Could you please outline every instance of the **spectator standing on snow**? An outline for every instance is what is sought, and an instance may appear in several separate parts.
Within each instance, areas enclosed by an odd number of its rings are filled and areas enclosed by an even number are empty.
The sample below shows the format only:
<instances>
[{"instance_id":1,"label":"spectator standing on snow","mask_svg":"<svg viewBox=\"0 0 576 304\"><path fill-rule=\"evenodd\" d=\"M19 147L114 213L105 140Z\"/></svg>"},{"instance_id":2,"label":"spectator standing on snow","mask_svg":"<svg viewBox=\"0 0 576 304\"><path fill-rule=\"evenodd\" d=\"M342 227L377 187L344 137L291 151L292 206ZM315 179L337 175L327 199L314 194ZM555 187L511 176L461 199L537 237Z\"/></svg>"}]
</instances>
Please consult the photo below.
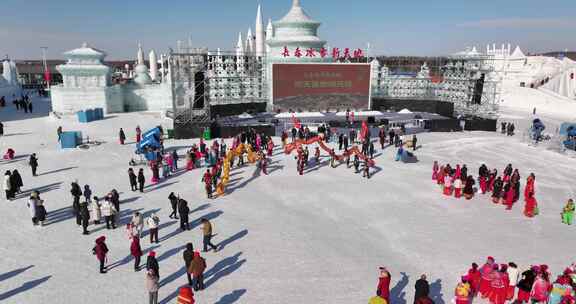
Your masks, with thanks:
<instances>
[{"instance_id":1,"label":"spectator standing on snow","mask_svg":"<svg viewBox=\"0 0 576 304\"><path fill-rule=\"evenodd\" d=\"M34 152L31 156L30 154L29 162L30 168L31 166L32 174L33 176L37 176L36 172L37 170L38 164L38 160L35 153Z\"/></svg>"},{"instance_id":2,"label":"spectator standing on snow","mask_svg":"<svg viewBox=\"0 0 576 304\"><path fill-rule=\"evenodd\" d=\"M38 225L37 211L38 201L39 201L38 196L36 191L33 191L28 201L27 205L31 219L34 226Z\"/></svg>"},{"instance_id":3,"label":"spectator standing on snow","mask_svg":"<svg viewBox=\"0 0 576 304\"><path fill-rule=\"evenodd\" d=\"M160 277L159 266L158 262L156 258L156 254L154 251L150 251L150 252L148 255L146 265L146 270L148 271L152 270L156 273L158 277Z\"/></svg>"},{"instance_id":4,"label":"spectator standing on snow","mask_svg":"<svg viewBox=\"0 0 576 304\"><path fill-rule=\"evenodd\" d=\"M178 169L178 163L179 157L177 151L177 149L174 149L172 152L171 157L172 155L174 171ZM224 144L224 150L226 149Z\"/></svg>"},{"instance_id":5,"label":"spectator standing on snow","mask_svg":"<svg viewBox=\"0 0 576 304\"><path fill-rule=\"evenodd\" d=\"M61 140L61 138L63 131L62 126L60 126L57 128L57 132L58 142L62 141Z\"/></svg>"},{"instance_id":6,"label":"spectator standing on snow","mask_svg":"<svg viewBox=\"0 0 576 304\"><path fill-rule=\"evenodd\" d=\"M11 177L11 173L8 169L5 173L4 178L3 187L5 191L6 197L7 200L11 200L14 198L13 195L12 183L10 181Z\"/></svg>"},{"instance_id":7,"label":"spectator standing on snow","mask_svg":"<svg viewBox=\"0 0 576 304\"><path fill-rule=\"evenodd\" d=\"M380 272L379 281L376 294L380 297L387 301L385 302L390 304L389 300L389 296L390 292L389 288L391 279L391 275L390 274L385 267L380 267Z\"/></svg>"},{"instance_id":8,"label":"spectator standing on snow","mask_svg":"<svg viewBox=\"0 0 576 304\"><path fill-rule=\"evenodd\" d=\"M153 271L155 270L148 270L146 274L146 284L149 296L149 304L157 304L158 302L159 279L158 275Z\"/></svg>"},{"instance_id":9,"label":"spectator standing on snow","mask_svg":"<svg viewBox=\"0 0 576 304\"><path fill-rule=\"evenodd\" d=\"M100 224L101 218L102 217L101 212L100 206L99 199L96 195L95 197L94 195L93 200L90 204L90 208L91 218L94 222L94 225Z\"/></svg>"},{"instance_id":10,"label":"spectator standing on snow","mask_svg":"<svg viewBox=\"0 0 576 304\"><path fill-rule=\"evenodd\" d=\"M136 130L136 142L139 143L140 143L141 139L141 130L139 126L137 126L135 132Z\"/></svg>"},{"instance_id":11,"label":"spectator standing on snow","mask_svg":"<svg viewBox=\"0 0 576 304\"><path fill-rule=\"evenodd\" d=\"M112 229L116 229L115 223L114 216L117 212L109 197L106 197L104 201L101 206L101 210L102 214L104 217L106 224L107 229L110 229L110 224L112 227Z\"/></svg>"},{"instance_id":12,"label":"spectator standing on snow","mask_svg":"<svg viewBox=\"0 0 576 304\"><path fill-rule=\"evenodd\" d=\"M85 199L86 202L91 202L92 192L89 185L85 185L84 188L83 195Z\"/></svg>"},{"instance_id":13,"label":"spectator standing on snow","mask_svg":"<svg viewBox=\"0 0 576 304\"><path fill-rule=\"evenodd\" d=\"M177 215L178 199L174 193L175 192L171 192L168 198L169 199L172 210L172 212L169 216L169 218L171 218L178 219Z\"/></svg>"},{"instance_id":14,"label":"spectator standing on snow","mask_svg":"<svg viewBox=\"0 0 576 304\"><path fill-rule=\"evenodd\" d=\"M201 219L201 220L203 236L203 251L206 252L208 251L208 246L209 246L216 252L218 251L218 247L213 244L212 244L211 240L213 236L213 229L212 225L208 219L204 218Z\"/></svg>"},{"instance_id":15,"label":"spectator standing on snow","mask_svg":"<svg viewBox=\"0 0 576 304\"><path fill-rule=\"evenodd\" d=\"M120 128L119 135L119 141L121 145L124 145L126 137L126 136L122 128Z\"/></svg>"},{"instance_id":16,"label":"spectator standing on snow","mask_svg":"<svg viewBox=\"0 0 576 304\"><path fill-rule=\"evenodd\" d=\"M180 227L183 231L186 230L190 230L189 221L189 217L188 215L190 211L185 200L181 199L179 199L178 204L178 211L180 215Z\"/></svg>"},{"instance_id":17,"label":"spectator standing on snow","mask_svg":"<svg viewBox=\"0 0 576 304\"><path fill-rule=\"evenodd\" d=\"M95 240L96 245L93 248L93 253L97 258L100 264L100 273L102 274L106 273L105 266L106 256L109 250L108 249L105 243L105 236L102 236Z\"/></svg>"},{"instance_id":18,"label":"spectator standing on snow","mask_svg":"<svg viewBox=\"0 0 576 304\"><path fill-rule=\"evenodd\" d=\"M412 138L413 151L416 151L417 149L417 137L415 133Z\"/></svg>"},{"instance_id":19,"label":"spectator standing on snow","mask_svg":"<svg viewBox=\"0 0 576 304\"><path fill-rule=\"evenodd\" d=\"M131 240L130 250L131 254L134 258L134 271L136 272L140 270L140 264L142 253L141 247L140 245L139 238L134 236Z\"/></svg>"},{"instance_id":20,"label":"spectator standing on snow","mask_svg":"<svg viewBox=\"0 0 576 304\"><path fill-rule=\"evenodd\" d=\"M86 202L82 202L80 205L80 209L79 211L81 219L82 226L84 235L88 235L89 233L87 229L90 219L90 213L88 209L88 203Z\"/></svg>"},{"instance_id":21,"label":"spectator standing on snow","mask_svg":"<svg viewBox=\"0 0 576 304\"><path fill-rule=\"evenodd\" d=\"M419 299L424 297L428 297L429 293L429 284L427 280L426 274L422 274L420 278L416 281L415 286L415 291L414 302L416 303Z\"/></svg>"},{"instance_id":22,"label":"spectator standing on snow","mask_svg":"<svg viewBox=\"0 0 576 304\"><path fill-rule=\"evenodd\" d=\"M144 189L145 179L144 172L142 168L140 168L138 174L137 178L139 186L139 190L142 194Z\"/></svg>"},{"instance_id":23,"label":"spectator standing on snow","mask_svg":"<svg viewBox=\"0 0 576 304\"><path fill-rule=\"evenodd\" d=\"M80 197L82 196L82 192L80 187L77 182L73 182L72 184L71 182L71 190L70 192L73 197L73 204L72 206L74 214L76 218L76 222L79 227L81 225L80 204Z\"/></svg>"},{"instance_id":24,"label":"spectator standing on snow","mask_svg":"<svg viewBox=\"0 0 576 304\"><path fill-rule=\"evenodd\" d=\"M159 218L155 213L152 213L147 219L147 224L150 230L149 235L150 233L150 243L158 243L158 232L160 219Z\"/></svg>"},{"instance_id":25,"label":"spectator standing on snow","mask_svg":"<svg viewBox=\"0 0 576 304\"><path fill-rule=\"evenodd\" d=\"M23 187L23 183L22 178L19 173L16 169L12 171L11 178L13 189L14 193L21 193L21 187Z\"/></svg>"},{"instance_id":26,"label":"spectator standing on snow","mask_svg":"<svg viewBox=\"0 0 576 304\"><path fill-rule=\"evenodd\" d=\"M135 173L134 172L133 168L129 168L128 171L129 180L132 192L133 191L137 191L138 187L137 186L137 177Z\"/></svg>"},{"instance_id":27,"label":"spectator standing on snow","mask_svg":"<svg viewBox=\"0 0 576 304\"><path fill-rule=\"evenodd\" d=\"M140 238L143 230L144 222L143 217L139 212L135 212L131 220L131 223L134 230L134 234L139 238Z\"/></svg>"},{"instance_id":28,"label":"spectator standing on snow","mask_svg":"<svg viewBox=\"0 0 576 304\"><path fill-rule=\"evenodd\" d=\"M188 270L189 270L194 256L193 244L192 243L188 243L187 242L185 251L183 253L183 258L185 266L188 281L188 285L191 286L193 285L191 274Z\"/></svg>"}]
</instances>

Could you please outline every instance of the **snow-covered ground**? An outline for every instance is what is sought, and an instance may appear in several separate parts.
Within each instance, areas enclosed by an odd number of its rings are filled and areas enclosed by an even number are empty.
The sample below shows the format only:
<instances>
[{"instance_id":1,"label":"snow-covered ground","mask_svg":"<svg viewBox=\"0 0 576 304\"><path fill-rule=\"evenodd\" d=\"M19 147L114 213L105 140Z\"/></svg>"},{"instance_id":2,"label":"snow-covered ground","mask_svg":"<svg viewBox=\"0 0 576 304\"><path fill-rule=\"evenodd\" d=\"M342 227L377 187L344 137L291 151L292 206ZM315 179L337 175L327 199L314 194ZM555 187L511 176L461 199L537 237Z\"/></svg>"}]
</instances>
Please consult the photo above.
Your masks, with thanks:
<instances>
[{"instance_id":1,"label":"snow-covered ground","mask_svg":"<svg viewBox=\"0 0 576 304\"><path fill-rule=\"evenodd\" d=\"M150 246L146 237L142 243L144 251L155 250L160 263L161 285L159 297L162 303L175 303L177 288L186 282L181 254L187 241L201 248L201 234L197 219L208 216L215 225L215 243L225 245L218 253L207 253L206 290L196 293L197 303L365 303L375 292L379 266L387 266L392 272L392 304L412 302L414 281L423 273L428 274L433 299L438 303L450 302L456 282L472 261L481 262L490 254L500 262L514 261L523 268L535 263L548 263L555 274L574 260L575 228L561 224L559 212L568 197L575 197L576 159L538 147L529 146L517 138L489 132L431 133L418 136L422 147L416 154L420 161L413 164L394 163L392 147L378 152L377 171L370 180L363 179L344 165L331 169L325 157L320 165L307 169L304 176L297 176L294 157L276 151L267 177L260 175L254 164L232 170L228 196L207 201L200 181L203 170L183 171L142 194L130 192L126 171L134 149L134 144L120 146L116 139L119 128L124 127L131 143L137 123L145 130L164 122L156 113L113 114L102 121L82 125L70 119L59 120L47 117L48 101L36 101L36 108L44 111L31 118L10 108L0 110L6 136L0 138L1 153L9 147L15 148L18 159L0 164L4 170L18 169L23 176L25 194L39 188L48 210L48 226L32 227L24 196L12 202L0 201L1 226L0 243L0 301L5 303L137 303L147 301L144 272L134 273L124 226L114 231L90 225L90 236L82 235L71 214L70 183L77 178L81 186L88 183L97 196L116 188L121 192L121 222L126 224L133 211L156 212L161 216L160 245ZM430 179L433 160L443 163L465 163L474 175L482 162L501 171L509 162L521 171L522 183L531 171L537 176L536 190L542 214L532 219L524 218L522 199L511 212L489 202L489 197L480 195L469 201L446 198ZM508 120L528 121L533 107L557 122L575 115L574 106L552 111L540 97L541 91L512 90L503 111ZM65 130L81 130L85 136L105 143L87 150L60 150L56 142L56 129L61 124ZM170 209L167 197L172 190L190 202L192 231L180 233L178 223L168 218ZM108 264L118 265L104 275L98 274L98 264L91 252L95 238L106 234L109 249ZM27 165L27 154L38 153L40 176L33 178ZM194 140L169 141L166 148L178 147L181 155ZM535 101L526 106L518 102L526 97ZM554 106L565 101L553 100Z\"/></svg>"}]
</instances>

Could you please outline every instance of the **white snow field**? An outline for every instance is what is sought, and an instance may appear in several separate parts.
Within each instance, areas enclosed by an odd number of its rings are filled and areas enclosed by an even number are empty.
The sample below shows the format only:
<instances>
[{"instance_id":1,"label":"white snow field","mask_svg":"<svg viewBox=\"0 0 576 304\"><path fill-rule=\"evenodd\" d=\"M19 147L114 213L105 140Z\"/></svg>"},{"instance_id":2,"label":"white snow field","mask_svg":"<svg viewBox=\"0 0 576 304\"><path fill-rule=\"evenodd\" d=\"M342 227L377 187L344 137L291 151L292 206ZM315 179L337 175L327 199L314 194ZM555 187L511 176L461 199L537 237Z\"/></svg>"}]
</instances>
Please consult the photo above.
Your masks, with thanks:
<instances>
[{"instance_id":1,"label":"white snow field","mask_svg":"<svg viewBox=\"0 0 576 304\"><path fill-rule=\"evenodd\" d=\"M200 178L204 170L183 171L156 186L148 187L144 194L130 192L126 170L134 149L134 144L120 146L116 140L120 126L126 130L130 142L134 142L134 129L138 123L144 131L164 121L155 113L114 114L101 121L81 125L74 119L60 120L39 114L33 118L17 112L11 106L0 110L0 119L4 124L5 136L0 138L2 154L10 146L16 151L17 159L0 163L3 170L18 169L23 177L25 195L38 188L49 213L46 227L33 227L26 206L26 196L10 202L0 200L1 227L0 242L0 302L23 304L46 303L146 303L145 272L134 272L124 225L114 231L90 225L90 235L84 237L71 214L70 183L77 178L81 186L89 183L95 195L102 195L114 188L121 192L121 222L126 224L133 211L156 212L161 216L160 245L149 246L147 235L142 242L143 251L156 250L160 265L161 283L159 303L176 303L177 288L187 283L181 255L184 245L191 241L198 250L202 244L198 218L209 217L215 226L215 243L225 245L221 251L203 254L207 260L206 289L196 293L196 303L332 303L336 304L365 303L375 294L379 266L386 266L392 271L391 304L412 303L415 280L423 273L428 274L433 300L437 303L450 303L456 282L472 262L483 262L490 254L499 262L515 261L522 269L534 263L547 263L555 274L575 260L576 227L561 224L559 214L567 198L575 196L576 159L539 147L528 146L519 136L511 137L489 132L431 133L419 135L418 163L406 164L393 161L394 148L378 151L377 172L367 181L344 165L331 169L325 156L320 166L306 169L304 177L296 174L294 155L286 156L277 148L267 176L261 176L253 164L233 170L227 196L207 201ZM470 201L446 198L430 179L433 160L449 164L465 163L474 176L482 162L501 171L509 162L520 170L523 185L530 171L536 174L536 193L542 214L532 219L522 216L523 198L509 211L491 203L488 196L479 195ZM65 130L80 130L86 136L106 143L86 150L60 150L56 142L56 129L61 124ZM172 190L190 202L192 231L180 232L178 223L168 218L170 208L167 196ZM98 274L98 262L91 252L95 238L105 234L109 248L108 265L117 265L106 274ZM540 91L522 91L505 109L505 116L516 121L529 119L532 107L512 107L522 99ZM547 104L550 120L557 114L576 115L572 108L551 109L564 101L555 100L537 105L540 111ZM40 176L33 178L27 164L27 154L38 153ZM180 155L194 140L168 141L166 147L179 147ZM48 101L35 100L36 109L47 114Z\"/></svg>"}]
</instances>

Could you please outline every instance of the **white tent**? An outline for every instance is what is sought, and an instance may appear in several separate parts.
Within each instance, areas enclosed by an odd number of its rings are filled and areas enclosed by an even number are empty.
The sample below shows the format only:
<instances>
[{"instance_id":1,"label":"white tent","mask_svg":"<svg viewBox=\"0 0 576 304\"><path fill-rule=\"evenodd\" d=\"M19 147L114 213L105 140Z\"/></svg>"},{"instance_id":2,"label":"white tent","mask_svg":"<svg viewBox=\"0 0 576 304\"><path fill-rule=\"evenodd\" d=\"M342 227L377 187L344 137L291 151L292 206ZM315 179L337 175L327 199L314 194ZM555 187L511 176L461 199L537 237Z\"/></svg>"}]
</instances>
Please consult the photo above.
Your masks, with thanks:
<instances>
[{"instance_id":1,"label":"white tent","mask_svg":"<svg viewBox=\"0 0 576 304\"><path fill-rule=\"evenodd\" d=\"M275 118L293 118L291 117L300 118L309 118L324 117L324 114L323 114L319 112L312 112L294 113L284 112L275 115Z\"/></svg>"},{"instance_id":2,"label":"white tent","mask_svg":"<svg viewBox=\"0 0 576 304\"><path fill-rule=\"evenodd\" d=\"M412 112L408 109L405 108L398 112L400 114L411 114Z\"/></svg>"}]
</instances>

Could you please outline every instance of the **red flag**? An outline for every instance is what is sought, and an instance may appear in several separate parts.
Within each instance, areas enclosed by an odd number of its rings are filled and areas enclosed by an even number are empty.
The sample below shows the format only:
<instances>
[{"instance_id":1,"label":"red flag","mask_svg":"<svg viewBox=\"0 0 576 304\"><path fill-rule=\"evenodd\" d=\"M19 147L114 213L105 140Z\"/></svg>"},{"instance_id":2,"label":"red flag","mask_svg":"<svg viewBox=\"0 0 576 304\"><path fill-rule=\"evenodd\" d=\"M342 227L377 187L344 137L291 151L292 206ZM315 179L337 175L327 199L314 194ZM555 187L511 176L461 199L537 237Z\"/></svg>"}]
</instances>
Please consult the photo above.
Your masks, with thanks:
<instances>
[{"instance_id":1,"label":"red flag","mask_svg":"<svg viewBox=\"0 0 576 304\"><path fill-rule=\"evenodd\" d=\"M296 129L300 129L301 128L301 124L300 121L296 118L294 114L292 116L292 121L294 125L294 126Z\"/></svg>"},{"instance_id":2,"label":"red flag","mask_svg":"<svg viewBox=\"0 0 576 304\"><path fill-rule=\"evenodd\" d=\"M362 139L365 139L368 135L368 127L366 121L362 121L361 134L360 134Z\"/></svg>"},{"instance_id":3,"label":"red flag","mask_svg":"<svg viewBox=\"0 0 576 304\"><path fill-rule=\"evenodd\" d=\"M49 83L51 79L51 75L49 69L48 71L48 67L44 73L44 81L45 79L46 83Z\"/></svg>"}]
</instances>

